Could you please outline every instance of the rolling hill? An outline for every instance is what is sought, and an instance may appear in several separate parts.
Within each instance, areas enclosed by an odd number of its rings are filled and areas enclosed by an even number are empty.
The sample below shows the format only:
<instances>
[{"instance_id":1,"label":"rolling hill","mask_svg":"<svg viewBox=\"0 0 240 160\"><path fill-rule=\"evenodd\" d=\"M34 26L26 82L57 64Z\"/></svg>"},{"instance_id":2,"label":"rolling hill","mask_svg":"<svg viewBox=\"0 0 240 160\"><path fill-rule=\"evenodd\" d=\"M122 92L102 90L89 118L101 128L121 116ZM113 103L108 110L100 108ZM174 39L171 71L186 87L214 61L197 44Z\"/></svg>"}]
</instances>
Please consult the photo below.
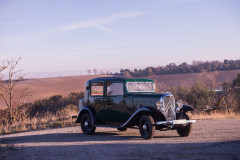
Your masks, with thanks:
<instances>
[{"instance_id":1,"label":"rolling hill","mask_svg":"<svg viewBox=\"0 0 240 160\"><path fill-rule=\"evenodd\" d=\"M107 76L105 75L97 75L95 76L91 75L89 76L76 76L64 77L48 78L32 79L28 79L20 82L16 88L16 93L19 92L25 88L29 88L30 92L29 93L31 96L28 97L27 102L33 102L37 100L50 97L54 95L58 95L67 96L71 92L80 92L84 91L84 85L87 80L93 78ZM164 85L166 87L171 87L181 85L188 87L194 84L196 77L198 77L199 73L191 73L189 74L180 74L160 75L156 75L148 77L144 77L144 78L153 79L156 83L160 85ZM219 84L221 84L224 82L230 82L234 79L235 79L238 73L240 73L240 70L233 70L231 71L220 71L217 75L216 79ZM2 99L0 97L0 109L2 109L6 108Z\"/></svg>"}]
</instances>

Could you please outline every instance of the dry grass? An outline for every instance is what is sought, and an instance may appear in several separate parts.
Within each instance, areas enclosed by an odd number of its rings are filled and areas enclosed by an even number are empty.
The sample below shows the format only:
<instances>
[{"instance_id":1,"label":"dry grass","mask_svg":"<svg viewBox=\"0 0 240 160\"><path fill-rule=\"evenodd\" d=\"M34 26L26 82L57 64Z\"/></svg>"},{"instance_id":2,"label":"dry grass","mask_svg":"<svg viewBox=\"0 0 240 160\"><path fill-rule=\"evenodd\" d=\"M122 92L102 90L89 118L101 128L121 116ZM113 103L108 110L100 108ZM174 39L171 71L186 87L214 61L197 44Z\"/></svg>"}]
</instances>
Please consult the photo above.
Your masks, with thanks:
<instances>
[{"instance_id":1,"label":"dry grass","mask_svg":"<svg viewBox=\"0 0 240 160\"><path fill-rule=\"evenodd\" d=\"M209 114L204 112L205 113L200 113L200 114L198 113L192 114L192 119L202 120L205 119L205 120L208 119L240 119L240 114L238 113L231 112L229 113L217 112Z\"/></svg>"},{"instance_id":2,"label":"dry grass","mask_svg":"<svg viewBox=\"0 0 240 160\"><path fill-rule=\"evenodd\" d=\"M48 113L41 117L29 119L19 122L16 122L12 125L7 124L9 123L0 124L0 134L7 134L21 132L33 130L36 130L48 128L59 128L64 127L75 126L75 119L71 119L73 115L77 115L77 112L69 109L70 108L65 108L65 109L57 111L58 112L54 115L50 113Z\"/></svg>"}]
</instances>

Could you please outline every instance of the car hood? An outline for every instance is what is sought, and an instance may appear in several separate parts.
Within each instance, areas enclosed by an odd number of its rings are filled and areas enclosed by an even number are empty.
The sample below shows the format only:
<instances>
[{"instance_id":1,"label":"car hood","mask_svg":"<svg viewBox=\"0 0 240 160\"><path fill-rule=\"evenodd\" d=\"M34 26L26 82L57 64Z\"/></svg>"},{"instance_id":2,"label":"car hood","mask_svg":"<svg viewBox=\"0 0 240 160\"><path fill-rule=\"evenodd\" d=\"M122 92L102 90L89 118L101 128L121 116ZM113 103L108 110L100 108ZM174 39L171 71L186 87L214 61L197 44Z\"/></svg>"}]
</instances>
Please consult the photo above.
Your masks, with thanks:
<instances>
[{"instance_id":1,"label":"car hood","mask_svg":"<svg viewBox=\"0 0 240 160\"><path fill-rule=\"evenodd\" d=\"M166 93L162 94L137 94L133 95L133 101L134 105L136 108L137 109L144 107L151 107L156 108L162 113L167 121L173 120L176 119L175 107L175 99L173 95L169 93ZM157 108L156 104L157 100L158 101L161 100L163 104L162 105L161 109Z\"/></svg>"},{"instance_id":2,"label":"car hood","mask_svg":"<svg viewBox=\"0 0 240 160\"><path fill-rule=\"evenodd\" d=\"M171 95L170 93L157 93L159 94L153 93L148 93L150 94L146 93L142 94L143 93L138 93L136 94L131 94L133 97L133 103L134 105L137 109L143 107L156 107L156 102L162 98L166 96Z\"/></svg>"}]
</instances>

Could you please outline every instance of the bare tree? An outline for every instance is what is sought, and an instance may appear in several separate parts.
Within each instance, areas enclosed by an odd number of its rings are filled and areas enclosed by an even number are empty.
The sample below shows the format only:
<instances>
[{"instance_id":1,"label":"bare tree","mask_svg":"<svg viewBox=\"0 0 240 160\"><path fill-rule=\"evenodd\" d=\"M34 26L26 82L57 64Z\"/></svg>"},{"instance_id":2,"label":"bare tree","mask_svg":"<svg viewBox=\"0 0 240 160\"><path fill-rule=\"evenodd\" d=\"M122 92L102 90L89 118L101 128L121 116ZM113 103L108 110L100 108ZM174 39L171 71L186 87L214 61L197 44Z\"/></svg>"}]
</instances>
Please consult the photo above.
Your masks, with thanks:
<instances>
[{"instance_id":1,"label":"bare tree","mask_svg":"<svg viewBox=\"0 0 240 160\"><path fill-rule=\"evenodd\" d=\"M100 75L104 75L105 74L101 69L99 73Z\"/></svg>"},{"instance_id":2,"label":"bare tree","mask_svg":"<svg viewBox=\"0 0 240 160\"><path fill-rule=\"evenodd\" d=\"M91 74L91 70L89 68L87 71L89 75Z\"/></svg>"},{"instance_id":3,"label":"bare tree","mask_svg":"<svg viewBox=\"0 0 240 160\"><path fill-rule=\"evenodd\" d=\"M94 74L97 75L97 69L93 69Z\"/></svg>"},{"instance_id":4,"label":"bare tree","mask_svg":"<svg viewBox=\"0 0 240 160\"><path fill-rule=\"evenodd\" d=\"M8 116L10 124L12 124L14 121L15 117L17 113L16 112L17 107L24 103L25 103L27 95L28 88L27 88L23 90L18 94L15 93L15 88L19 81L23 80L24 75L22 73L21 75L21 70L16 70L16 66L17 66L21 59L21 57L19 58L13 58L9 60L4 61L0 70L0 71L7 70L8 76L8 80L7 80L4 82L3 83L1 79L0 90L0 96L4 101L7 107L8 111Z\"/></svg>"},{"instance_id":5,"label":"bare tree","mask_svg":"<svg viewBox=\"0 0 240 160\"><path fill-rule=\"evenodd\" d=\"M217 83L216 78L218 74L218 72L217 71L213 72L208 72L204 71L197 77L197 81L207 90L205 91L214 91L219 84Z\"/></svg>"},{"instance_id":6,"label":"bare tree","mask_svg":"<svg viewBox=\"0 0 240 160\"><path fill-rule=\"evenodd\" d=\"M240 72L237 76L237 78L231 83L225 83L221 86L225 86L222 88L225 88L221 95L219 95L215 106L213 107L208 107L208 105L205 109L206 112L210 113L212 111L219 110L221 106L222 101L223 102L225 103L225 97L229 96L231 93L235 91L239 93L240 93L240 92L236 90L239 90L240 88ZM229 111L229 109L226 104L226 111L230 112ZM239 102L235 100L238 104ZM231 102L231 106L233 105ZM240 97L240 94L239 95Z\"/></svg>"},{"instance_id":7,"label":"bare tree","mask_svg":"<svg viewBox=\"0 0 240 160\"><path fill-rule=\"evenodd\" d=\"M130 73L130 71L126 70L127 71L123 71L124 78L125 77L127 78L132 77Z\"/></svg>"}]
</instances>

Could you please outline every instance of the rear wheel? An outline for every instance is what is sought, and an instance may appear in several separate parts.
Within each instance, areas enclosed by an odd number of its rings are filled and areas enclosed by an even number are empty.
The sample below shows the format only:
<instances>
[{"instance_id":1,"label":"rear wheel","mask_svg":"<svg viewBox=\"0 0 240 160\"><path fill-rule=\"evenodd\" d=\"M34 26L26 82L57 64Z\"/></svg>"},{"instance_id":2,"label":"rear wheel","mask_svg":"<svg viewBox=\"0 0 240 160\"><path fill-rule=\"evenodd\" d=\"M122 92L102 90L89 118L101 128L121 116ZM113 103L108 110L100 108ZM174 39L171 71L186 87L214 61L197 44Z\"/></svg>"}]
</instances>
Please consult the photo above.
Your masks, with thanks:
<instances>
[{"instance_id":1,"label":"rear wheel","mask_svg":"<svg viewBox=\"0 0 240 160\"><path fill-rule=\"evenodd\" d=\"M147 139L152 139L154 135L155 131L155 122L152 117L152 116L147 115L143 115L140 119L139 124L139 131L141 135L142 138Z\"/></svg>"},{"instance_id":2,"label":"rear wheel","mask_svg":"<svg viewBox=\"0 0 240 160\"><path fill-rule=\"evenodd\" d=\"M91 116L87 113L85 115L84 113L82 117L81 118L81 128L83 133L87 135L91 135L94 134L94 133L96 129L97 128L93 126L92 120Z\"/></svg>"},{"instance_id":3,"label":"rear wheel","mask_svg":"<svg viewBox=\"0 0 240 160\"><path fill-rule=\"evenodd\" d=\"M187 125L182 125L177 128L177 133L182 137L186 137L190 135L192 128L192 124L185 124ZM191 120L191 116L186 114L185 116L186 120Z\"/></svg>"}]
</instances>

